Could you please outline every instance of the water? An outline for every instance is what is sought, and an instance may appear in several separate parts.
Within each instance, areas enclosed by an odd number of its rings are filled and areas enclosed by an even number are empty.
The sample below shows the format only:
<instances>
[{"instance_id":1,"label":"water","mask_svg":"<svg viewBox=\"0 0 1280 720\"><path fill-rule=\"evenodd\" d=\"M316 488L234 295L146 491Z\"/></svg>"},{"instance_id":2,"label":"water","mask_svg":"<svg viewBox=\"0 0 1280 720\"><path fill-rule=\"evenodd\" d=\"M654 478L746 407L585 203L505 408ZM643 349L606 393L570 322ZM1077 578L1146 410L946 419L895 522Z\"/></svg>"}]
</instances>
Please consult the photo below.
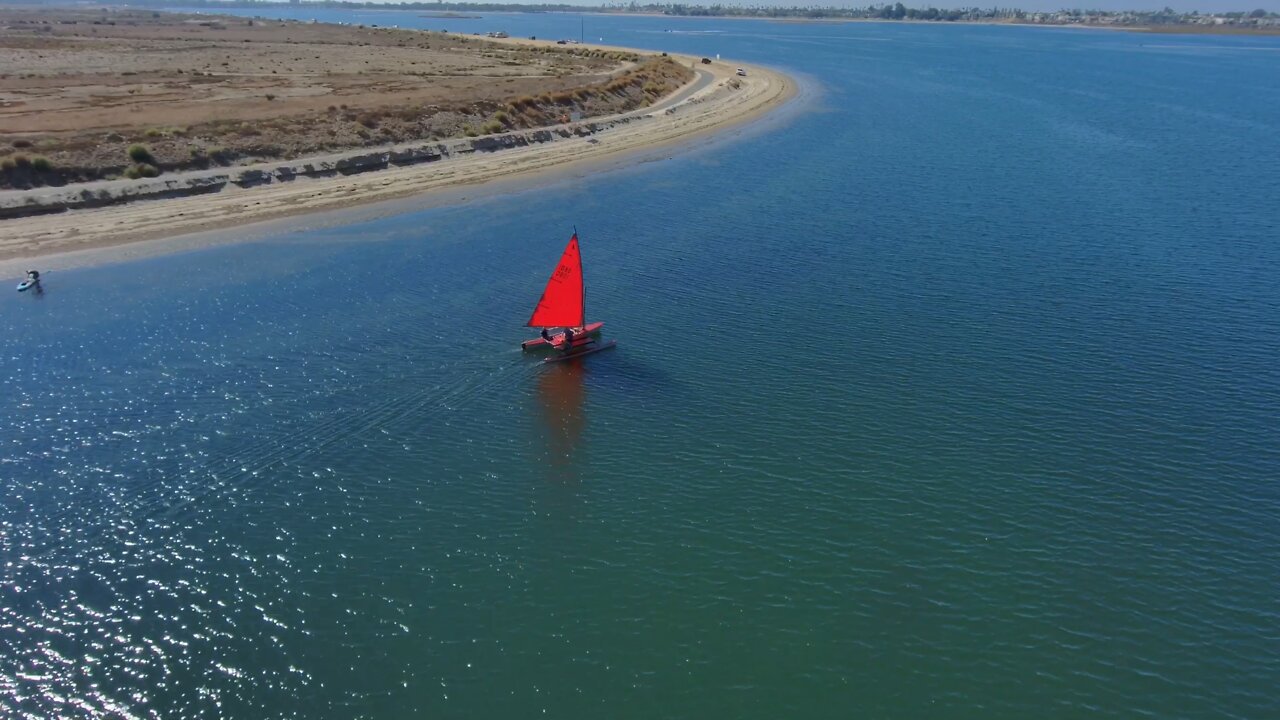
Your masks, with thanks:
<instances>
[{"instance_id":1,"label":"water","mask_svg":"<svg viewBox=\"0 0 1280 720\"><path fill-rule=\"evenodd\" d=\"M1280 337L1275 157L1280 153L1280 40L988 28L586 17L586 32L615 43L773 63L807 78L804 112L788 123L672 158L506 197L120 265L50 273L43 296L0 294L0 714L17 717L272 718L526 717L1274 717L1280 705L1278 422ZM574 224L583 236L591 312L621 345L578 366L544 367L518 353L523 323ZM502 15L467 21L375 12L382 23L572 36L578 17ZM354 17L305 7L295 15Z\"/></svg>"}]
</instances>

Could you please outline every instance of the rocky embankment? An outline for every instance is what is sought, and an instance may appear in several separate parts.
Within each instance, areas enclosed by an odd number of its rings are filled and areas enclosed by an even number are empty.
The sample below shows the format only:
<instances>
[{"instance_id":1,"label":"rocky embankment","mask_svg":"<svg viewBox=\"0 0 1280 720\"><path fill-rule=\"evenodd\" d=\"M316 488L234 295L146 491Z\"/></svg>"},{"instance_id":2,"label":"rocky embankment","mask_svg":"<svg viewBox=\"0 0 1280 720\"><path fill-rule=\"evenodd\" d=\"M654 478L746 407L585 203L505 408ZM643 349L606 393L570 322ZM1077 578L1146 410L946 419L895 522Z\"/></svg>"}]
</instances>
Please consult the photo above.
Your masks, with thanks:
<instances>
[{"instance_id":1,"label":"rocky embankment","mask_svg":"<svg viewBox=\"0 0 1280 720\"><path fill-rule=\"evenodd\" d=\"M387 169L430 163L477 153L489 153L576 137L583 137L633 121L635 116L625 116L601 122L590 122L488 136L439 142L410 143L371 150L366 149L292 161L177 173L154 179L96 181L68 187L0 191L0 219L28 217L62 212L74 209L96 208L138 201L166 199L221 192L229 187L246 188L301 179L347 176Z\"/></svg>"}]
</instances>

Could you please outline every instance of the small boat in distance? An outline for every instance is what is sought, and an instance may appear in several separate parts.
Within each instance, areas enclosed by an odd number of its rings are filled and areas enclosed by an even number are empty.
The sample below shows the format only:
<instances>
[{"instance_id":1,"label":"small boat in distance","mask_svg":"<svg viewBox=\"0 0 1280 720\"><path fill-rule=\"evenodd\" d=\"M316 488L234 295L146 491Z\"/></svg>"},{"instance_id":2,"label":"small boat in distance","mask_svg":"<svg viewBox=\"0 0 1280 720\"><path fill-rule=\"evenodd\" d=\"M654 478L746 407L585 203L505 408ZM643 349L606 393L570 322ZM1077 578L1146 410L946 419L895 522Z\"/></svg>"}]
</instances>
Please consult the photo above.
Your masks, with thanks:
<instances>
[{"instance_id":1,"label":"small boat in distance","mask_svg":"<svg viewBox=\"0 0 1280 720\"><path fill-rule=\"evenodd\" d=\"M551 362L582 356L613 347L616 343L612 341L598 345L595 338L603 327L603 322L587 323L585 309L585 286L578 237L575 230L547 284L527 326L543 328L546 336L522 342L522 350L553 348L562 352L544 361ZM573 339L566 343L570 331Z\"/></svg>"}]
</instances>

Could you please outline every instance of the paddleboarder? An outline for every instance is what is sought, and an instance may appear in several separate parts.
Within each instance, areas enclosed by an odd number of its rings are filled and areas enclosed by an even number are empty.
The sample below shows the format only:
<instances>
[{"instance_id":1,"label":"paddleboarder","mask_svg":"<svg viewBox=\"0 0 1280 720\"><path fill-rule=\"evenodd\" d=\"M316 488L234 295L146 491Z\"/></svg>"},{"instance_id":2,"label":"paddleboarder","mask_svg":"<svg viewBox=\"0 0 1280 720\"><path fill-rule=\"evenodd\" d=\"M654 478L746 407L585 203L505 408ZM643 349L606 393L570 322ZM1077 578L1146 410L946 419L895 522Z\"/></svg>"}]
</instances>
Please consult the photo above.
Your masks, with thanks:
<instances>
[{"instance_id":1,"label":"paddleboarder","mask_svg":"<svg viewBox=\"0 0 1280 720\"><path fill-rule=\"evenodd\" d=\"M20 293L29 290L33 290L35 294L41 293L40 274L36 269L27 271L25 280L18 285L17 289Z\"/></svg>"}]
</instances>

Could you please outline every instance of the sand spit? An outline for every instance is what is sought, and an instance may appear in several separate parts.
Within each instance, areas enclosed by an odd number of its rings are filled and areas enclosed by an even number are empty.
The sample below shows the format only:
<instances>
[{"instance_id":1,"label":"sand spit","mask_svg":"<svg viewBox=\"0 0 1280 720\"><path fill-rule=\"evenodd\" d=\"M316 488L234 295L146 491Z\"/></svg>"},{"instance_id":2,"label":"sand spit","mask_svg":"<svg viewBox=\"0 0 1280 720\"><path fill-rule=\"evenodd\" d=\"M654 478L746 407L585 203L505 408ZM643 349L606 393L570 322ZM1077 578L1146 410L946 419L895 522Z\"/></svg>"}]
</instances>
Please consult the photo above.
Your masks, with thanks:
<instances>
[{"instance_id":1,"label":"sand spit","mask_svg":"<svg viewBox=\"0 0 1280 720\"><path fill-rule=\"evenodd\" d=\"M668 98L642 110L539 130L513 132L462 140L363 150L350 154L191 174L180 178L94 183L68 188L0 192L0 207L19 215L18 206L39 214L0 220L0 260L15 261L46 257L43 267L74 264L65 254L236 226L307 213L454 189L493 181L521 178L681 142L751 120L782 104L796 93L796 82L778 72L747 65L745 77L725 62L701 63L698 58L673 56L677 61L697 67L698 79ZM117 205L115 198L132 194L138 198ZM46 256L61 255L60 263Z\"/></svg>"}]
</instances>

